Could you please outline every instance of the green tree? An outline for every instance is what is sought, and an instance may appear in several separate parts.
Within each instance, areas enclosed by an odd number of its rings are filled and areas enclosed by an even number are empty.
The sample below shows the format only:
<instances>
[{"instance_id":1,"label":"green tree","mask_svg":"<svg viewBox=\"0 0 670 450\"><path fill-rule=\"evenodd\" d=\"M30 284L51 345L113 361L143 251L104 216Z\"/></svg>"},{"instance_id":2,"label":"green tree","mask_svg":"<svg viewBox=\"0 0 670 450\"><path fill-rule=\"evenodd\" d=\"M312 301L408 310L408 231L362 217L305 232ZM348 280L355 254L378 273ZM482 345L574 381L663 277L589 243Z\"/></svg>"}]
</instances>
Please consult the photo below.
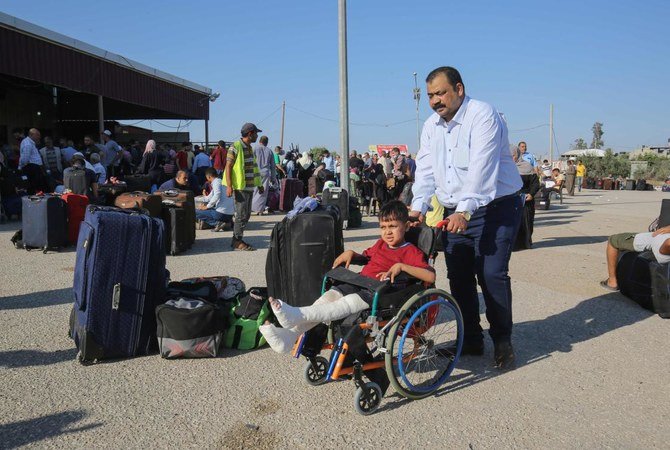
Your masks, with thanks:
<instances>
[{"instance_id":1,"label":"green tree","mask_svg":"<svg viewBox=\"0 0 670 450\"><path fill-rule=\"evenodd\" d=\"M582 138L578 138L577 140L576 138L572 146L572 149L576 150L580 150L587 149L588 147L584 139Z\"/></svg>"},{"instance_id":2,"label":"green tree","mask_svg":"<svg viewBox=\"0 0 670 450\"><path fill-rule=\"evenodd\" d=\"M314 147L310 148L309 153L311 154L313 161L315 161L316 162L320 160L322 152L326 150L330 151L325 147Z\"/></svg>"},{"instance_id":3,"label":"green tree","mask_svg":"<svg viewBox=\"0 0 670 450\"><path fill-rule=\"evenodd\" d=\"M602 137L604 133L603 128L603 124L599 122L595 122L592 128L593 134L593 138L591 144L591 148L600 149L604 144Z\"/></svg>"}]
</instances>

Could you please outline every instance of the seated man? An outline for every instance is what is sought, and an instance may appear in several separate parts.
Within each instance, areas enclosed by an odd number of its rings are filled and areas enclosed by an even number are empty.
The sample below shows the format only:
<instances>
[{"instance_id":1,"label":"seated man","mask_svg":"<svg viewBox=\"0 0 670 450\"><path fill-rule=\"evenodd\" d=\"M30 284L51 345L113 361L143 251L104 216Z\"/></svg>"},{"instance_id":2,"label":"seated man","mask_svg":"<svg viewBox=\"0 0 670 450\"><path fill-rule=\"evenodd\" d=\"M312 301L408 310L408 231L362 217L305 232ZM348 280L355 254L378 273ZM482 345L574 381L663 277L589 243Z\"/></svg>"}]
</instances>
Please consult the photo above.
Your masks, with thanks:
<instances>
[{"instance_id":1,"label":"seated man","mask_svg":"<svg viewBox=\"0 0 670 450\"><path fill-rule=\"evenodd\" d=\"M551 192L560 193L561 188L565 181L565 175L561 174L559 168L553 168L551 173L552 177L544 181L543 180L542 194L544 198L548 197Z\"/></svg>"},{"instance_id":2,"label":"seated man","mask_svg":"<svg viewBox=\"0 0 670 450\"><path fill-rule=\"evenodd\" d=\"M651 250L659 263L664 264L670 262L670 225L659 229L654 232L636 233L622 233L613 235L609 237L607 245L606 254L608 270L608 278L599 283L605 289L611 291L615 291L619 290L616 274L616 267L620 251L634 251L639 252Z\"/></svg>"},{"instance_id":3,"label":"seated man","mask_svg":"<svg viewBox=\"0 0 670 450\"><path fill-rule=\"evenodd\" d=\"M212 191L201 199L205 202L196 208L196 220L202 220L214 229L211 231L217 232L232 229L232 221L235 211L233 198L226 195L223 191L221 179L214 168L208 167L205 172L206 179L212 187Z\"/></svg>"},{"instance_id":4,"label":"seated man","mask_svg":"<svg viewBox=\"0 0 670 450\"><path fill-rule=\"evenodd\" d=\"M63 175L63 184L65 189L75 194L88 196L92 203L98 198L98 186L96 173L92 170L87 168L85 159L81 153L75 153L71 161L71 167L65 169Z\"/></svg>"},{"instance_id":5,"label":"seated man","mask_svg":"<svg viewBox=\"0 0 670 450\"><path fill-rule=\"evenodd\" d=\"M184 170L179 170L176 174L176 176L160 185L158 189L160 191L164 191L172 189L190 190L196 194L198 193L198 188L195 184L188 172Z\"/></svg>"},{"instance_id":6,"label":"seated man","mask_svg":"<svg viewBox=\"0 0 670 450\"><path fill-rule=\"evenodd\" d=\"M433 284L435 280L435 273L432 267L427 263L423 252L413 245L404 241L405 234L409 227L409 214L406 206L398 201L392 201L383 206L379 213L379 222L381 238L372 246L359 255L349 249L336 258L332 267L343 265L347 268L355 257L362 257L368 260L360 274L366 277L382 280L390 279L393 284L396 276L403 272L426 283ZM283 328L279 328L271 324L262 325L259 329L273 350L282 353L290 351L293 344L300 335L320 323L341 319L370 308L374 295L369 291L350 285L338 285L325 292L311 307L293 307L277 299L270 298L270 303L276 317Z\"/></svg>"}]
</instances>

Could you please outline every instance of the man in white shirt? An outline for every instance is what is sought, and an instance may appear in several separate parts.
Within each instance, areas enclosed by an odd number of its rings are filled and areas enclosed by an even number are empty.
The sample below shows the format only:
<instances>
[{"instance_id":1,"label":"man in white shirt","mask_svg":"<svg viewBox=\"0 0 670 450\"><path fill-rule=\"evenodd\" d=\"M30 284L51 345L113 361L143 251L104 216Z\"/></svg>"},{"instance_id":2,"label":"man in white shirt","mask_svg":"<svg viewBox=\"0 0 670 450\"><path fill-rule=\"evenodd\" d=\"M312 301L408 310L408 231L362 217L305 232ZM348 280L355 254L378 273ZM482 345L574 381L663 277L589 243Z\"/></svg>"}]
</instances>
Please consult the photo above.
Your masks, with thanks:
<instances>
[{"instance_id":1,"label":"man in white shirt","mask_svg":"<svg viewBox=\"0 0 670 450\"><path fill-rule=\"evenodd\" d=\"M429 103L435 113L426 120L421 137L421 145L416 160L416 181L413 187L412 215L422 220L430 206L431 196L436 195L439 203L445 207L445 217L449 222L443 235L450 288L462 311L465 331L463 354L482 355L484 349L477 291L477 280L481 286L486 305L486 315L490 325L489 333L494 343L494 366L503 369L511 367L514 361L514 354L511 342L512 325L511 284L508 274L508 263L520 222L523 202L519 192L522 182L509 150L507 127L501 115L490 105L466 96L463 81L458 71L451 67L441 67L431 71L426 80Z\"/></svg>"},{"instance_id":2,"label":"man in white shirt","mask_svg":"<svg viewBox=\"0 0 670 450\"><path fill-rule=\"evenodd\" d=\"M202 220L212 227L215 232L232 229L233 216L235 212L235 207L233 198L224 194L221 178L218 178L217 171L210 167L205 170L205 177L212 187L210 194L201 199L205 202L196 209L196 220Z\"/></svg>"},{"instance_id":3,"label":"man in white shirt","mask_svg":"<svg viewBox=\"0 0 670 450\"><path fill-rule=\"evenodd\" d=\"M46 181L43 174L43 164L42 159L36 144L40 142L41 138L41 134L39 130L35 128L30 128L28 136L23 139L20 144L20 155L18 167L22 171L28 182L30 187L30 193L33 194L37 192L46 190Z\"/></svg>"}]
</instances>

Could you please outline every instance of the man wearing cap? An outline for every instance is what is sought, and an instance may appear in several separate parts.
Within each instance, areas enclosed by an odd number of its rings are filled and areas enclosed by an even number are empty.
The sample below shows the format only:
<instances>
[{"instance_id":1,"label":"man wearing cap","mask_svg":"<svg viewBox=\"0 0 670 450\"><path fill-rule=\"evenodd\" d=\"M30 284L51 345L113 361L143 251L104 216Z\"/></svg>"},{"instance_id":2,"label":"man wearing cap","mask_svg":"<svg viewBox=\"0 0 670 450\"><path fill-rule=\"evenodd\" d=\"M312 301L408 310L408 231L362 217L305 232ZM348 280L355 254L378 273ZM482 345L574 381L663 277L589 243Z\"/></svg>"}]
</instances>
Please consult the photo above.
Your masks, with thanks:
<instances>
[{"instance_id":1,"label":"man wearing cap","mask_svg":"<svg viewBox=\"0 0 670 450\"><path fill-rule=\"evenodd\" d=\"M101 162L106 169L107 174L111 176L116 175L122 153L122 148L111 138L112 134L110 130L105 130L102 134L102 138L104 142L104 154Z\"/></svg>"},{"instance_id":2,"label":"man wearing cap","mask_svg":"<svg viewBox=\"0 0 670 450\"><path fill-rule=\"evenodd\" d=\"M235 208L235 220L231 247L237 251L252 251L256 249L243 241L243 233L251 214L251 206L254 189L257 188L260 193L264 191L254 152L251 146L258 138L258 133L263 132L252 123L245 123L241 130L241 139L234 142L229 148L222 183L226 188L226 195L230 197L234 196Z\"/></svg>"},{"instance_id":3,"label":"man wearing cap","mask_svg":"<svg viewBox=\"0 0 670 450\"><path fill-rule=\"evenodd\" d=\"M422 221L434 194L445 209L444 218L449 221L442 236L451 291L462 311L464 322L463 354L480 355L484 354L484 339L480 318L477 281L481 288L486 306L486 316L490 325L489 333L494 345L494 368L505 369L513 367L514 353L511 341L513 324L511 279L508 274L509 260L521 219L523 201L520 192L522 181L509 150L508 131L504 119L492 105L467 97L460 73L454 67L440 67L430 72L426 79L429 103L435 113L428 118L423 127L417 159L416 180L413 186L412 215Z\"/></svg>"}]
</instances>

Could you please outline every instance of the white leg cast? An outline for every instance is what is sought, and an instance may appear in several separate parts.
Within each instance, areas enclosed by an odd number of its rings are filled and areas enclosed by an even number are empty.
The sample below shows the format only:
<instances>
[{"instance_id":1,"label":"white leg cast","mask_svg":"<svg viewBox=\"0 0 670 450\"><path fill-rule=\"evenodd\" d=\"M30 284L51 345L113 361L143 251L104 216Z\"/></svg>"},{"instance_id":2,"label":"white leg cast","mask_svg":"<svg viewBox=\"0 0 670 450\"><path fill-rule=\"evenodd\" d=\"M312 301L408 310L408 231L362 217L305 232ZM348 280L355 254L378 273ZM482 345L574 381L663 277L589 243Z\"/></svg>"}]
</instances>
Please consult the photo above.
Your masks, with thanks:
<instances>
[{"instance_id":1,"label":"white leg cast","mask_svg":"<svg viewBox=\"0 0 670 450\"><path fill-rule=\"evenodd\" d=\"M334 302L322 303L317 304L307 307L302 307L298 308L283 304L279 310L275 312L278 320L283 327L288 328L294 328L306 322L326 323L335 320L342 319L350 315L367 309L370 306L357 294L350 294Z\"/></svg>"},{"instance_id":2,"label":"white leg cast","mask_svg":"<svg viewBox=\"0 0 670 450\"><path fill-rule=\"evenodd\" d=\"M273 350L279 353L290 353L295 342L301 333L291 330L277 327L271 324L259 326L259 330Z\"/></svg>"}]
</instances>

